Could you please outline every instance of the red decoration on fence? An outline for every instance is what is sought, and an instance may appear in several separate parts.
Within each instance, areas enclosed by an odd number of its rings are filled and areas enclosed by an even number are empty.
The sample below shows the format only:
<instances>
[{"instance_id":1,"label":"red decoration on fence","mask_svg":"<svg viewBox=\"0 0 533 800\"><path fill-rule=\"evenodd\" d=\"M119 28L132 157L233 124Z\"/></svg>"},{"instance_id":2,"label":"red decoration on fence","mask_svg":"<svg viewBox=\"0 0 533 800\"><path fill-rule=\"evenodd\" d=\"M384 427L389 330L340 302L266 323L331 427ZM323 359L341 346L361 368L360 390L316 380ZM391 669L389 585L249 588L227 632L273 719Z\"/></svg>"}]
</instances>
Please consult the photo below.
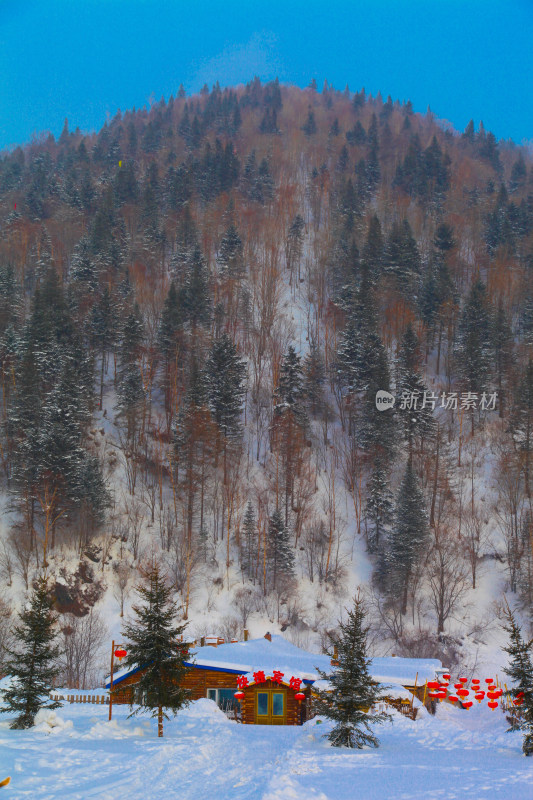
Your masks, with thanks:
<instances>
[{"instance_id":1,"label":"red decoration on fence","mask_svg":"<svg viewBox=\"0 0 533 800\"><path fill-rule=\"evenodd\" d=\"M284 676L284 675L285 674L278 670L273 670L272 680L280 685Z\"/></svg>"},{"instance_id":2,"label":"red decoration on fence","mask_svg":"<svg viewBox=\"0 0 533 800\"><path fill-rule=\"evenodd\" d=\"M120 659L124 658L127 654L127 650L120 648L116 650L115 650L114 654L116 658Z\"/></svg>"},{"instance_id":3,"label":"red decoration on fence","mask_svg":"<svg viewBox=\"0 0 533 800\"><path fill-rule=\"evenodd\" d=\"M266 682L265 672L262 670L253 673L253 678L255 683L262 683Z\"/></svg>"},{"instance_id":4,"label":"red decoration on fence","mask_svg":"<svg viewBox=\"0 0 533 800\"><path fill-rule=\"evenodd\" d=\"M290 688L294 690L299 691L302 681L302 679L292 676L290 679L289 684Z\"/></svg>"},{"instance_id":5,"label":"red decoration on fence","mask_svg":"<svg viewBox=\"0 0 533 800\"><path fill-rule=\"evenodd\" d=\"M237 678L237 684L239 688L240 689L241 689L245 688L248 684L248 678L244 675L239 675Z\"/></svg>"}]
</instances>

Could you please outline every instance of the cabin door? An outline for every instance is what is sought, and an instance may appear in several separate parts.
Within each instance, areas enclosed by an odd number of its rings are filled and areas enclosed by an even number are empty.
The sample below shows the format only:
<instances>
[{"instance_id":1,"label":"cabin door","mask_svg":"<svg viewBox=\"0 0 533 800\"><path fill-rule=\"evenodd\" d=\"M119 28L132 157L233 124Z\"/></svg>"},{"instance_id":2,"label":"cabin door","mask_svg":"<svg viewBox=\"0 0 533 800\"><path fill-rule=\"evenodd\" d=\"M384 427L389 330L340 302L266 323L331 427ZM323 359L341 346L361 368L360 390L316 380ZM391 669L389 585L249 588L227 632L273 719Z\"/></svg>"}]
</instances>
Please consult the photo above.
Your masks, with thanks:
<instances>
[{"instance_id":1,"label":"cabin door","mask_svg":"<svg viewBox=\"0 0 533 800\"><path fill-rule=\"evenodd\" d=\"M286 725L286 693L281 690L265 690L257 691L256 696L256 724L279 725Z\"/></svg>"}]
</instances>

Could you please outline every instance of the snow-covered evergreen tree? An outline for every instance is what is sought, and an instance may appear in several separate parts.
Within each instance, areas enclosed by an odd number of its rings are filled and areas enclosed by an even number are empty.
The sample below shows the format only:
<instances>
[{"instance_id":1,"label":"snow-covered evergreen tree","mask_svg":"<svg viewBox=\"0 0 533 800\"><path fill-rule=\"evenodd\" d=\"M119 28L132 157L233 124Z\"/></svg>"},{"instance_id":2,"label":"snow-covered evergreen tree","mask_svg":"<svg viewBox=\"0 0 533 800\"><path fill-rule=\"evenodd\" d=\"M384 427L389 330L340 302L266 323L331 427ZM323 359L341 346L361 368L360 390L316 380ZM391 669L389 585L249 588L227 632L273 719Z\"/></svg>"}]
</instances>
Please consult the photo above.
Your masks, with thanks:
<instances>
[{"instance_id":1,"label":"snow-covered evergreen tree","mask_svg":"<svg viewBox=\"0 0 533 800\"><path fill-rule=\"evenodd\" d=\"M430 402L424 405L424 397L427 389L420 376L420 365L419 342L411 324L409 323L402 338L398 356L396 388L396 403L395 407L408 448L408 457L412 458L415 438L423 443L434 436L436 427Z\"/></svg>"},{"instance_id":2,"label":"snow-covered evergreen tree","mask_svg":"<svg viewBox=\"0 0 533 800\"><path fill-rule=\"evenodd\" d=\"M365 518L366 519L368 547L369 551L375 553L386 546L394 514L394 504L386 468L382 459L378 457L375 462L367 488L367 494Z\"/></svg>"},{"instance_id":3,"label":"snow-covered evergreen tree","mask_svg":"<svg viewBox=\"0 0 533 800\"><path fill-rule=\"evenodd\" d=\"M136 590L142 602L132 607L136 618L124 626L123 634L125 638L127 654L125 664L129 667L142 667L142 673L133 698L132 709L134 702L138 706L131 715L148 711L158 719L158 736L163 736L163 719L169 719L167 709L176 714L178 710L188 704L189 691L182 687L181 683L187 670L184 662L188 657L187 649L178 639L185 631L186 623L178 623L178 610L171 598L172 593L158 567L155 563L146 574L146 582L137 586Z\"/></svg>"},{"instance_id":4,"label":"snow-covered evergreen tree","mask_svg":"<svg viewBox=\"0 0 533 800\"><path fill-rule=\"evenodd\" d=\"M53 611L53 604L46 578L39 577L26 606L20 613L20 624L13 629L17 647L8 651L8 659L5 665L6 672L11 678L11 684L3 693L4 704L2 711L10 713L16 712L17 716L11 724L11 728L27 728L32 726L37 712L43 708L54 709L60 706L59 702L49 700L49 693L59 672L58 660L59 650L55 643L57 618Z\"/></svg>"},{"instance_id":5,"label":"snow-covered evergreen tree","mask_svg":"<svg viewBox=\"0 0 533 800\"><path fill-rule=\"evenodd\" d=\"M524 731L523 744L523 751L526 756L533 756L533 666L532 655L533 639L528 641L524 640L518 623L510 607L506 603L505 615L507 623L505 629L509 635L509 645L504 649L510 657L509 666L504 670L513 683L513 687L508 691L511 697L521 699L519 722L510 729L518 729Z\"/></svg>"},{"instance_id":6,"label":"snow-covered evergreen tree","mask_svg":"<svg viewBox=\"0 0 533 800\"><path fill-rule=\"evenodd\" d=\"M389 588L391 592L397 592L401 602L401 613L406 614L408 593L414 566L420 555L428 534L428 521L425 506L424 498L411 462L408 462L403 480L400 487L395 512L395 520L391 530L389 541L389 567L391 575L391 584Z\"/></svg>"},{"instance_id":7,"label":"snow-covered evergreen tree","mask_svg":"<svg viewBox=\"0 0 533 800\"><path fill-rule=\"evenodd\" d=\"M235 279L239 279L245 276L245 267L243 245L242 240L234 224L231 224L222 238L217 258L217 262L222 276Z\"/></svg>"},{"instance_id":8,"label":"snow-covered evergreen tree","mask_svg":"<svg viewBox=\"0 0 533 800\"><path fill-rule=\"evenodd\" d=\"M280 510L276 509L270 517L268 532L267 563L268 573L270 577L271 583L274 588L278 586L279 581L294 576L294 564L295 560L289 531L285 524Z\"/></svg>"},{"instance_id":9,"label":"snow-covered evergreen tree","mask_svg":"<svg viewBox=\"0 0 533 800\"><path fill-rule=\"evenodd\" d=\"M248 502L243 522L241 553L241 564L243 572L248 578L254 580L256 575L257 565L257 528L254 510L252 503Z\"/></svg>"},{"instance_id":10,"label":"snow-covered evergreen tree","mask_svg":"<svg viewBox=\"0 0 533 800\"><path fill-rule=\"evenodd\" d=\"M274 413L279 415L288 410L292 412L297 422L304 428L308 422L304 402L303 373L300 357L291 344L280 363L279 378L275 393L275 404Z\"/></svg>"},{"instance_id":11,"label":"snow-covered evergreen tree","mask_svg":"<svg viewBox=\"0 0 533 800\"><path fill-rule=\"evenodd\" d=\"M334 747L345 747L361 749L365 746L378 747L380 742L372 732L372 725L382 723L389 716L382 713L371 713L370 707L377 702L384 687L372 681L369 670L369 659L367 655L367 643L368 627L364 626L365 616L363 602L360 596L356 596L353 609L347 610L348 616L345 622L339 621L339 636L332 637L336 650L336 658L338 665L329 674L317 669L321 679L329 681L330 690L316 690L315 708L318 714L324 715L335 722L335 726L327 736ZM329 654L333 656L333 650Z\"/></svg>"},{"instance_id":12,"label":"snow-covered evergreen tree","mask_svg":"<svg viewBox=\"0 0 533 800\"><path fill-rule=\"evenodd\" d=\"M241 429L240 422L244 392L244 380L246 369L245 363L239 356L235 345L227 335L223 334L220 338L214 341L205 368L205 377L206 381L209 407L213 417L225 439L237 437Z\"/></svg>"}]
</instances>

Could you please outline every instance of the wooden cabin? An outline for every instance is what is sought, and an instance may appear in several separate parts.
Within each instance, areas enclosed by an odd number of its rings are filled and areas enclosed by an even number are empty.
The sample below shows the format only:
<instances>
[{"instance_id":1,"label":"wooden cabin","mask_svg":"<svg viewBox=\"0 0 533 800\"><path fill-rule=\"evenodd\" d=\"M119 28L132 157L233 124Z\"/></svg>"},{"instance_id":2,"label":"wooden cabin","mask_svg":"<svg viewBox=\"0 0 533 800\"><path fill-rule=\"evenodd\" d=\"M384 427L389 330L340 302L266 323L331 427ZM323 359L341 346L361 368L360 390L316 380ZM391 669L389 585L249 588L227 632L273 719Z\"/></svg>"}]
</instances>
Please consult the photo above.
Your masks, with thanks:
<instances>
[{"instance_id":1,"label":"wooden cabin","mask_svg":"<svg viewBox=\"0 0 533 800\"><path fill-rule=\"evenodd\" d=\"M317 669L329 674L334 667L328 656L310 653L297 647L280 636L268 634L265 638L215 645L211 642L202 647L190 649L189 669L182 683L183 687L190 690L192 701L206 697L213 700L223 711L247 724L291 725L301 724L313 715L312 704L312 686L325 688L326 682L320 680ZM425 681L433 679L442 668L440 661L424 659L373 658L369 670L373 678L381 683L395 687L399 693L423 691ZM104 686L111 690L113 704L132 703L136 684L139 682L142 666L128 670L119 670L114 674L112 688L109 677ZM240 704L234 695L239 689L245 694ZM303 694L304 698L297 699L296 694Z\"/></svg>"}]
</instances>

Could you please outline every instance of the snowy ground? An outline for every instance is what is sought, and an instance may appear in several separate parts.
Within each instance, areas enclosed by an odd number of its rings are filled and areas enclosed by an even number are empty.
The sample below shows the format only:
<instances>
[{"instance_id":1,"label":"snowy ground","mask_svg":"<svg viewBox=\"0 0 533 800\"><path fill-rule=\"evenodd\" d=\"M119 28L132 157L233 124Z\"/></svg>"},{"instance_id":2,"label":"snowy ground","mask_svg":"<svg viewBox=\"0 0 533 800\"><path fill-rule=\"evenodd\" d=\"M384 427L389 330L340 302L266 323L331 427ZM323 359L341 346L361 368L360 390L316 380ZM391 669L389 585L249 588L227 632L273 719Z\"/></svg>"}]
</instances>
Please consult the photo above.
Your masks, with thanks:
<instances>
[{"instance_id":1,"label":"snowy ground","mask_svg":"<svg viewBox=\"0 0 533 800\"><path fill-rule=\"evenodd\" d=\"M321 736L329 725L312 720L303 727L244 726L226 719L211 701L205 699L196 702L165 726L165 738L157 740L155 723L141 717L127 721L127 707L114 708L112 723L107 723L107 707L68 704L56 713L62 723L52 729L45 723L28 731L10 731L7 714L0 717L0 777L11 775L11 784L0 797L47 799L58 798L116 800L119 796L132 800L204 800L359 800L454 800L525 799L533 797L533 760L521 756L521 734L505 734L506 723L503 714L480 706L467 712L441 704L436 719L424 714L415 722L395 714L393 725L385 724L379 731L382 746L377 750L350 751L332 748Z\"/></svg>"}]
</instances>

